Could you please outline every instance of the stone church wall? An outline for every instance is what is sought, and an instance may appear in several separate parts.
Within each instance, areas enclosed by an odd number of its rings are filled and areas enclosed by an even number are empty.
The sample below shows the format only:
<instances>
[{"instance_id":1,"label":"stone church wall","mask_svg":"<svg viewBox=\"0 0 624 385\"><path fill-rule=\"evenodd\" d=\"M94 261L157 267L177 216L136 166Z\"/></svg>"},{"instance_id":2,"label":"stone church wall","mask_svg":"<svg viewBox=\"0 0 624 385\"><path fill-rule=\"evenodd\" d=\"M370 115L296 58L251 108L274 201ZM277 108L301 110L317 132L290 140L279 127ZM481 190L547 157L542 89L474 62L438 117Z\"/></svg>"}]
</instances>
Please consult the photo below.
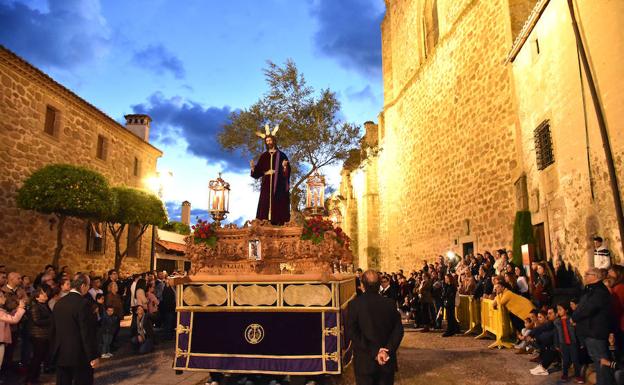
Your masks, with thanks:
<instances>
[{"instance_id":1,"label":"stone church wall","mask_svg":"<svg viewBox=\"0 0 624 385\"><path fill-rule=\"evenodd\" d=\"M512 12L506 0L478 1L387 1L387 11L382 25L383 65L385 99L379 127L379 154L368 162L377 163L367 168L377 171L378 186L379 240L381 268L385 270L408 269L418 266L420 262L451 250L462 254L462 243L472 243L477 251L511 246L512 226L516 209L513 187L512 172L517 166L514 141L516 116L511 68L503 63L512 42L512 17L526 17Z\"/></svg>"},{"instance_id":2,"label":"stone church wall","mask_svg":"<svg viewBox=\"0 0 624 385\"><path fill-rule=\"evenodd\" d=\"M603 146L585 74L582 81L567 1L494 0L490 1L388 0L385 18L381 26L384 91L384 107L379 116L377 149L356 167L343 170L344 206L351 208L352 227L361 267L375 267L378 260L383 271L420 267L420 261L451 251L462 254L469 245L477 252L511 247L515 211L529 208L534 225L545 228L543 256L550 259L558 255L581 272L592 264L592 236L601 235L619 263L622 252ZM624 2L606 0L599 5L576 1L578 18L604 110L620 188L624 182L624 131L617 126L624 120L624 81L620 73L624 65ZM550 125L555 162L543 170L537 170L535 129L546 120ZM514 59L509 54L518 48L518 54ZM380 252L371 254L370 245Z\"/></svg>"}]
</instances>

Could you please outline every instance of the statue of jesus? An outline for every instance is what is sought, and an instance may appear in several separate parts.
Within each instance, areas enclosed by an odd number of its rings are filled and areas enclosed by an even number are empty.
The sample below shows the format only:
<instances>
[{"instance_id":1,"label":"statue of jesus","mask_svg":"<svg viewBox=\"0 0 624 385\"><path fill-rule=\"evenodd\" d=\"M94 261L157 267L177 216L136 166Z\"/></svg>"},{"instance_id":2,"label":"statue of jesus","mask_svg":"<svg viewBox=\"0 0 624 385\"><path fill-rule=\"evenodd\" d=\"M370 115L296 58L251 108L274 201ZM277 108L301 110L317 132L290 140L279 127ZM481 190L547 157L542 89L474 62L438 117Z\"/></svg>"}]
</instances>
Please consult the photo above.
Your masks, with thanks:
<instances>
[{"instance_id":1,"label":"statue of jesus","mask_svg":"<svg viewBox=\"0 0 624 385\"><path fill-rule=\"evenodd\" d=\"M277 148L277 144L275 134L279 128L277 126L271 133L266 125L266 134L256 133L263 138L266 146L266 151L260 155L256 164L253 160L250 161L251 171L251 176L256 179L262 178L261 183L261 188L257 211L256 218L268 220L274 225L282 225L290 220L290 205L289 182L291 170L287 156Z\"/></svg>"}]
</instances>

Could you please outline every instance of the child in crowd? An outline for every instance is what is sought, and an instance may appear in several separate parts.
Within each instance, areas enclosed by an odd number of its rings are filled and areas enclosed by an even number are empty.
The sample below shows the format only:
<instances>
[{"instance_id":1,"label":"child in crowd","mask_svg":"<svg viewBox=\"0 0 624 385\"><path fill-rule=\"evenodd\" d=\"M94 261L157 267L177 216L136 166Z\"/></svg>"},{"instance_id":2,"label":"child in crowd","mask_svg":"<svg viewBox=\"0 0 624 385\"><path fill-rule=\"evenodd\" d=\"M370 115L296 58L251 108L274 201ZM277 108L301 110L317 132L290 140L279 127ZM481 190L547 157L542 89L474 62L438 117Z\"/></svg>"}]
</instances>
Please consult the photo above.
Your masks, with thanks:
<instances>
[{"instance_id":1,"label":"child in crowd","mask_svg":"<svg viewBox=\"0 0 624 385\"><path fill-rule=\"evenodd\" d=\"M158 316L158 311L159 301L155 293L155 284L149 284L147 292L147 301L148 313L153 323L155 322Z\"/></svg>"},{"instance_id":2,"label":"child in crowd","mask_svg":"<svg viewBox=\"0 0 624 385\"><path fill-rule=\"evenodd\" d=\"M581 373L578 344L574 324L568 316L570 311L566 303L557 304L557 313L558 317L554 322L557 333L555 335L556 346L561 355L562 363L562 373L561 382L569 382L568 371L570 364L574 364L574 374L576 383L584 383Z\"/></svg>"},{"instance_id":3,"label":"child in crowd","mask_svg":"<svg viewBox=\"0 0 624 385\"><path fill-rule=\"evenodd\" d=\"M524 328L517 335L518 339L520 342L514 346L514 347L520 351L517 353L526 353L530 350L530 346L526 338L535 326L531 317L527 317L524 321Z\"/></svg>"},{"instance_id":4,"label":"child in crowd","mask_svg":"<svg viewBox=\"0 0 624 385\"><path fill-rule=\"evenodd\" d=\"M114 314L114 310L113 306L108 305L110 306L106 306L105 311L101 319L100 334L101 332L101 358L110 358L113 356L111 352L111 346L113 338L119 325L119 318Z\"/></svg>"},{"instance_id":5,"label":"child in crowd","mask_svg":"<svg viewBox=\"0 0 624 385\"><path fill-rule=\"evenodd\" d=\"M97 293L95 299L94 311L95 311L97 318L98 323L100 323L104 314L105 310L105 304L104 306L105 299L104 294L101 293Z\"/></svg>"}]
</instances>

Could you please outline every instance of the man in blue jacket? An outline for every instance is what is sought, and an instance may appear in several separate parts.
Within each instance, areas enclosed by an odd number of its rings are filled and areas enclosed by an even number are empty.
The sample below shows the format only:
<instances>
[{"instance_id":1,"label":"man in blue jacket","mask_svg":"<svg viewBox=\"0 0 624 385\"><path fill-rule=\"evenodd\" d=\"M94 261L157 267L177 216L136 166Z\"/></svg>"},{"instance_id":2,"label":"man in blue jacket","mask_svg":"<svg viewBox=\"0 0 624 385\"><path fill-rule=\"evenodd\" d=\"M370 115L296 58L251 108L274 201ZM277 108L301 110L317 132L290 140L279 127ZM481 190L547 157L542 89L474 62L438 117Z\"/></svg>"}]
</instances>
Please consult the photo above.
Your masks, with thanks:
<instances>
[{"instance_id":1,"label":"man in blue jacket","mask_svg":"<svg viewBox=\"0 0 624 385\"><path fill-rule=\"evenodd\" d=\"M610 329L610 293L608 289L602 281L603 277L602 271L597 268L590 268L585 272L584 279L586 284L584 292L575 311L572 313L572 319L576 324L577 335L585 346L595 366L597 375L597 385L601 385L606 384L608 380L605 376L607 375L600 364L600 359L608 359L609 355L608 348L608 340Z\"/></svg>"}]
</instances>

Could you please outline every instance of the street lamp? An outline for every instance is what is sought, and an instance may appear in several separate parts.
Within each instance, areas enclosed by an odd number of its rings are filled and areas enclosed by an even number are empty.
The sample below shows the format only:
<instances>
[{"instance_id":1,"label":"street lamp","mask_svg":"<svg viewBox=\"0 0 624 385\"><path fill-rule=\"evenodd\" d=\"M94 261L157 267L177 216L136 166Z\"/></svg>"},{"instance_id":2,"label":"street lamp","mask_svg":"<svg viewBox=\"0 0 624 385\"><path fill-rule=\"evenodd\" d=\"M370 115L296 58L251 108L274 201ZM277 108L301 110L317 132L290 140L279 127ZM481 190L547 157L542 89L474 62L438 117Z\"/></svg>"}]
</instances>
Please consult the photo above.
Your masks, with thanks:
<instances>
[{"instance_id":1,"label":"street lamp","mask_svg":"<svg viewBox=\"0 0 624 385\"><path fill-rule=\"evenodd\" d=\"M216 225L219 226L221 221L226 218L229 211L229 202L230 184L221 178L221 173L219 173L218 179L209 181L209 197L208 201L209 205L209 211Z\"/></svg>"},{"instance_id":2,"label":"street lamp","mask_svg":"<svg viewBox=\"0 0 624 385\"><path fill-rule=\"evenodd\" d=\"M305 212L309 215L322 215L325 210L324 198L325 188L325 177L316 170L307 178L306 193L306 205Z\"/></svg>"},{"instance_id":3,"label":"street lamp","mask_svg":"<svg viewBox=\"0 0 624 385\"><path fill-rule=\"evenodd\" d=\"M143 185L147 187L155 194L156 194L161 201L163 201L164 193L164 189L169 185L170 185L173 178L173 172L169 170L169 171L160 172L156 172L155 175L145 180L144 181ZM151 241L150 264L150 270L156 268L155 244L156 236L156 226L151 226ZM167 211L166 205L164 205L165 211L168 218L169 214Z\"/></svg>"}]
</instances>

